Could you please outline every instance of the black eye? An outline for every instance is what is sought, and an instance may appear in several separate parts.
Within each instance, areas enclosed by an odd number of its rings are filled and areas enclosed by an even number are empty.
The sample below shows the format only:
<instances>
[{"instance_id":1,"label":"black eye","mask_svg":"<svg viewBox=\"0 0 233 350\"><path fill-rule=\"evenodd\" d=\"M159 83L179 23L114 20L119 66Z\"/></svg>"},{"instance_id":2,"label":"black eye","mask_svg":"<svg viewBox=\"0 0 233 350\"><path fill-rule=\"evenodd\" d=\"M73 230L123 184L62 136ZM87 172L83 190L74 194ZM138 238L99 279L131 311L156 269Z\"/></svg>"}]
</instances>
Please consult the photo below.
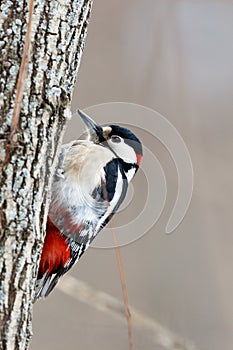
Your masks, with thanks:
<instances>
[{"instance_id":1,"label":"black eye","mask_svg":"<svg viewBox=\"0 0 233 350\"><path fill-rule=\"evenodd\" d=\"M121 137L114 135L112 136L111 137L111 141L115 143L120 143L122 139L121 138Z\"/></svg>"}]
</instances>

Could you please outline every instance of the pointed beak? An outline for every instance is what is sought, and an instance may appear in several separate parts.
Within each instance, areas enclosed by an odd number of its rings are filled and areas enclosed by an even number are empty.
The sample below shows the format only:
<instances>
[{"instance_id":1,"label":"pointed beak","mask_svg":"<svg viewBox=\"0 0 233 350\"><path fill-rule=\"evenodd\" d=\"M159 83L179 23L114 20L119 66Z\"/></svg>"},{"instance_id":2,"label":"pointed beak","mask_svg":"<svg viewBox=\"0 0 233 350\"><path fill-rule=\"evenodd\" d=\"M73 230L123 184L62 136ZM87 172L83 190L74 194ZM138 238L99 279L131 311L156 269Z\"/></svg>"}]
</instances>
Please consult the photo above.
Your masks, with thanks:
<instances>
[{"instance_id":1,"label":"pointed beak","mask_svg":"<svg viewBox=\"0 0 233 350\"><path fill-rule=\"evenodd\" d=\"M103 131L102 127L89 117L86 113L81 110L78 109L78 113L88 129L88 130L91 136L92 135L94 134L96 136L97 140L101 142L103 139Z\"/></svg>"}]
</instances>

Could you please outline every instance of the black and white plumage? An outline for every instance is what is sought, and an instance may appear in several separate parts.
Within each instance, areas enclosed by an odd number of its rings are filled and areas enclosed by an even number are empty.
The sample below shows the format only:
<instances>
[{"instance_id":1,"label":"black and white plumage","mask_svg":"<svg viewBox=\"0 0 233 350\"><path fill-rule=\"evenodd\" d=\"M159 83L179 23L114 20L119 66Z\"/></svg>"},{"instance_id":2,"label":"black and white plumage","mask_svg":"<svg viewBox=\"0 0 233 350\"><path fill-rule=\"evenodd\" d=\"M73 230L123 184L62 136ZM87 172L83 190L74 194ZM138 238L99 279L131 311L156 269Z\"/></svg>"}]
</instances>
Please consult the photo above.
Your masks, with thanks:
<instances>
[{"instance_id":1,"label":"black and white plumage","mask_svg":"<svg viewBox=\"0 0 233 350\"><path fill-rule=\"evenodd\" d=\"M138 138L129 130L118 125L102 126L97 124L83 112L78 111L88 129L88 136L86 140L77 140L63 146L60 157L59 169L53 180L51 202L49 210L45 240L41 258L36 289L36 298L45 297L52 291L61 276L69 270L79 259L100 231L108 222L117 210L125 197L129 183L134 176L138 169L142 155L142 145Z\"/></svg>"}]
</instances>

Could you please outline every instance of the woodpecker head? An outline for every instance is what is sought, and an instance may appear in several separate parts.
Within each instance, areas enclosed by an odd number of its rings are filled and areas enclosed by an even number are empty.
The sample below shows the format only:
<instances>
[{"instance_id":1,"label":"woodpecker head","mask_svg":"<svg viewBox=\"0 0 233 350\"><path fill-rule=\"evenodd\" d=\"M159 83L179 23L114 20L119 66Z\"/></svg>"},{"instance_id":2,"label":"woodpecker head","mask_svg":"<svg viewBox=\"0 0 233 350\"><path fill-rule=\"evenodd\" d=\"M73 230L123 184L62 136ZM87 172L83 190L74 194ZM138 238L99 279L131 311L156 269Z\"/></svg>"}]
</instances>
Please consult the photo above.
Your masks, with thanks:
<instances>
[{"instance_id":1,"label":"woodpecker head","mask_svg":"<svg viewBox=\"0 0 233 350\"><path fill-rule=\"evenodd\" d=\"M134 164L138 169L142 156L142 145L140 141L129 129L116 125L102 126L98 124L90 118L87 114L80 110L78 112L88 129L89 139L97 144L101 144L105 147L108 147L118 158L122 159L125 164L129 166Z\"/></svg>"}]
</instances>

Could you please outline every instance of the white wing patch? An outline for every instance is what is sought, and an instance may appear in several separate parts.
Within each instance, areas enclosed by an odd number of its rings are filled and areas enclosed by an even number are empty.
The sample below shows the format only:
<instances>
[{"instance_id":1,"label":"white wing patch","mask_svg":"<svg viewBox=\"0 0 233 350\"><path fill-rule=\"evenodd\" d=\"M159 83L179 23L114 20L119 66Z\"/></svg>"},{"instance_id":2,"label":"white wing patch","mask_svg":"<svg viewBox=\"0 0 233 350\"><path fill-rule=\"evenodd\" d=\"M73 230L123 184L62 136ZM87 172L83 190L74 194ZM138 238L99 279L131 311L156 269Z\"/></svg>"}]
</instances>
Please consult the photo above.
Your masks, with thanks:
<instances>
[{"instance_id":1,"label":"white wing patch","mask_svg":"<svg viewBox=\"0 0 233 350\"><path fill-rule=\"evenodd\" d=\"M100 219L98 224L96 228L96 232L98 233L100 231L106 220L114 211L114 210L118 203L122 195L123 191L124 184L121 172L118 166L118 173L116 186L114 195L111 201L111 203L108 203L107 209L105 213Z\"/></svg>"}]
</instances>

